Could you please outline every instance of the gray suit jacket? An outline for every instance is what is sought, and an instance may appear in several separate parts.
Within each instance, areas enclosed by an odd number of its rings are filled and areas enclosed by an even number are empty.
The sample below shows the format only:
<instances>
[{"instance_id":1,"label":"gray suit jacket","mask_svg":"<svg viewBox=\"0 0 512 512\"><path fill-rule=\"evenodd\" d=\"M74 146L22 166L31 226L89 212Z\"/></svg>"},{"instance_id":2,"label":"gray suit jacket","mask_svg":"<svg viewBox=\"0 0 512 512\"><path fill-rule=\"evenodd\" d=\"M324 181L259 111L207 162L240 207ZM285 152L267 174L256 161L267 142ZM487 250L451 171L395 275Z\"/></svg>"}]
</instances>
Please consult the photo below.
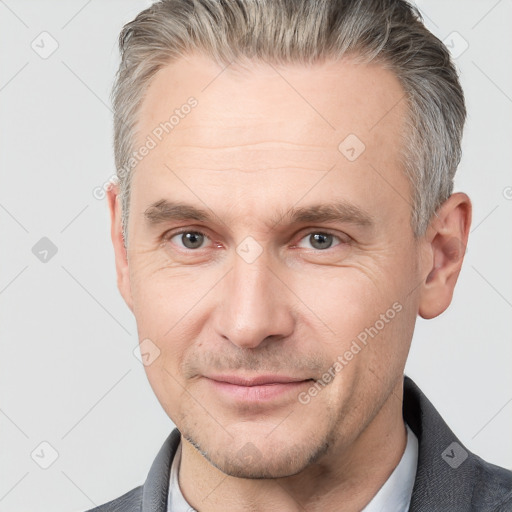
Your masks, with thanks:
<instances>
[{"instance_id":1,"label":"gray suit jacket","mask_svg":"<svg viewBox=\"0 0 512 512\"><path fill-rule=\"evenodd\" d=\"M409 512L512 512L512 471L490 464L467 450L456 437L432 405L410 378L405 377L403 414L405 420L419 439L419 454L417 472ZM166 512L170 466L180 440L180 432L175 428L166 440L152 465L145 483L116 499L89 511L90 512Z\"/></svg>"}]
</instances>

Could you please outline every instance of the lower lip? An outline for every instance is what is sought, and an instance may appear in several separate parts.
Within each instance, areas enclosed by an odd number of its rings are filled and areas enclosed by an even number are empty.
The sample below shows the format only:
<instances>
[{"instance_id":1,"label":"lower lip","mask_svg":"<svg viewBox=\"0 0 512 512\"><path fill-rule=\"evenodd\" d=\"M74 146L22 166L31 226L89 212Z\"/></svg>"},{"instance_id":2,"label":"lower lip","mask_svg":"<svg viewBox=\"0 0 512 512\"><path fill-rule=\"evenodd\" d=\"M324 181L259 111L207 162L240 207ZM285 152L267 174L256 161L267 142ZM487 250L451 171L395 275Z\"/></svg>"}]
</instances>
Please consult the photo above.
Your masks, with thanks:
<instances>
[{"instance_id":1,"label":"lower lip","mask_svg":"<svg viewBox=\"0 0 512 512\"><path fill-rule=\"evenodd\" d=\"M252 402L256 403L267 402L281 398L291 394L298 394L302 388L311 384L311 380L283 383L275 383L251 386L243 386L220 381L216 381L211 379L206 379L213 387L215 391L235 401Z\"/></svg>"}]
</instances>

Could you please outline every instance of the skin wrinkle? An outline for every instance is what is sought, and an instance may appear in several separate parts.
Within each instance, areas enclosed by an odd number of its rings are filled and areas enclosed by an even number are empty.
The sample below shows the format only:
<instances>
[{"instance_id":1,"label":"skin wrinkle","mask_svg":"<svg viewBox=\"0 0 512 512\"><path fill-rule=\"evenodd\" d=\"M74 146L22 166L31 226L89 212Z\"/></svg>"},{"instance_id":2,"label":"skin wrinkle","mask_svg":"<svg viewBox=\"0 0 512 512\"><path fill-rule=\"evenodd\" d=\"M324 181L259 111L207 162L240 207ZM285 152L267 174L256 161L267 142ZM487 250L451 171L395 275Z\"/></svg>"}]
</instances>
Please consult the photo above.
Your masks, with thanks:
<instances>
[{"instance_id":1,"label":"skin wrinkle","mask_svg":"<svg viewBox=\"0 0 512 512\"><path fill-rule=\"evenodd\" d=\"M185 97L196 96L199 105L138 166L133 176L128 249L123 248L120 206L115 186L108 192L119 289L136 318L139 339L150 338L160 349L160 356L145 368L150 384L165 411L182 432L183 448L179 475L180 487L189 504L204 512L233 508L237 510L338 510L340 502L348 512L361 510L384 483L400 459L406 444L402 415L402 375L418 313L425 318L435 317L448 307L463 258L453 258L453 246L445 242L450 238L467 240L471 210L468 196L455 193L438 212L439 218L419 241L415 239L409 221L411 188L401 166L401 145L405 105L398 101L404 91L389 70L342 61L282 71L301 94L290 94L288 83L262 65L237 76L222 72L203 92L201 88L220 72L209 59L196 56L168 65L153 79L140 110L141 133L147 132ZM214 389L204 375L219 373L251 375L269 372L318 381L365 328L369 328L397 302L403 307L306 406L289 394L271 402L235 403ZM286 217L269 229L269 222L292 209L347 200L369 212L376 225L365 230L344 222L317 222L290 225ZM170 221L149 228L143 216L148 207L163 198L199 208L215 216L212 221ZM179 228L204 232L211 242L196 251L186 250L164 235ZM350 133L358 134L367 149L351 163L338 151L338 145ZM325 231L351 240L322 251L309 246L308 233ZM252 263L246 262L235 249L250 235L263 251ZM251 148L260 144L264 133L266 169ZM240 455L250 442L258 456L250 464ZM302 99L329 115L334 132ZM244 162L243 171L233 171L233 162ZM370 132L376 118L389 111ZM217 153L204 147L223 147ZM319 180L318 168L327 169ZM296 247L298 239L308 247Z\"/></svg>"},{"instance_id":2,"label":"skin wrinkle","mask_svg":"<svg viewBox=\"0 0 512 512\"><path fill-rule=\"evenodd\" d=\"M316 204L307 207L294 207L280 212L267 222L266 225L272 233L277 233L282 225L285 230L288 224L298 225L311 224L332 224L334 228L339 223L345 222L356 229L367 231L374 229L375 221L367 212L356 205L347 201L339 201L331 204L325 203ZM162 225L174 222L197 221L201 223L214 224L218 222L225 223L213 212L176 202L161 199L151 204L144 212L144 217L149 228L158 229ZM351 239L347 236L342 239L347 242Z\"/></svg>"},{"instance_id":3,"label":"skin wrinkle","mask_svg":"<svg viewBox=\"0 0 512 512\"><path fill-rule=\"evenodd\" d=\"M330 151L330 159L325 163L325 154L320 157L318 156L320 148L316 151L300 152L288 150L296 157L300 155L304 160L308 162L308 166L298 163L302 160L295 159L295 164L290 167L290 159L286 158L287 151L279 151L279 156L275 156L275 151L269 149L265 151L250 151L244 152L243 158L238 153L245 145L232 146L231 152L225 150L226 156L217 153L210 155L211 149L201 151L201 155L190 152L190 155L180 149L179 156L174 156L175 166L181 171L187 167L190 169L200 169L200 165L206 157L209 166L204 170L226 172L224 171L232 170L244 173L250 173L275 169L281 169L285 170L294 167L298 169L311 170L316 170L321 172L325 172L341 160L337 149ZM272 166L268 166L269 159L276 164ZM233 155L237 155L236 159ZM316 159L312 159L313 155Z\"/></svg>"}]
</instances>

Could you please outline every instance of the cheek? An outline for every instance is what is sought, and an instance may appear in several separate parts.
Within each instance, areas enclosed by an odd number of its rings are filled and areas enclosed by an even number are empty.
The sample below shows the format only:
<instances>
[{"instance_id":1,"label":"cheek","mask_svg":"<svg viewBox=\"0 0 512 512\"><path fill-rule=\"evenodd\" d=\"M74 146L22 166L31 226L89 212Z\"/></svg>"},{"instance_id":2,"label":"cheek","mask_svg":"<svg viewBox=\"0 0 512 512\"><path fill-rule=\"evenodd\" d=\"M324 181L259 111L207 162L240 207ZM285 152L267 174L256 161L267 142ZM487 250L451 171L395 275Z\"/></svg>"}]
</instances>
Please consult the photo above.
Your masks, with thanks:
<instances>
[{"instance_id":1,"label":"cheek","mask_svg":"<svg viewBox=\"0 0 512 512\"><path fill-rule=\"evenodd\" d=\"M380 313L384 313L396 299L392 299L393 293L382 293L383 285L380 281L377 288L375 274L370 277L367 269L352 267L345 267L330 269L324 267L308 272L306 276L297 276L293 288L297 296L304 305L305 316L314 324L309 326L316 328L318 332L326 332L323 341L330 344L334 340L341 343L345 340L349 340L370 324L378 319Z\"/></svg>"},{"instance_id":2,"label":"cheek","mask_svg":"<svg viewBox=\"0 0 512 512\"><path fill-rule=\"evenodd\" d=\"M186 316L181 322L180 317L170 323L162 320L165 314L165 307L148 303L143 312L138 311L137 324L141 345L140 349L144 361L144 352L147 344L156 356L152 362L144 365L146 375L155 395L162 406L172 420L176 421L175 415L181 408L181 404L185 402L187 398L185 389L188 383L182 377L182 364L186 359L193 340L197 339L199 329L195 323L185 321Z\"/></svg>"},{"instance_id":3,"label":"cheek","mask_svg":"<svg viewBox=\"0 0 512 512\"><path fill-rule=\"evenodd\" d=\"M399 280L388 267L381 267L346 267L319 271L316 279L313 271L309 274L307 280L297 280L297 294L306 306L304 318L308 318L310 332L314 333L315 343L311 350L324 352L333 365L330 369L340 376L332 390L336 394L360 374L374 373L377 380L387 381L389 375L396 374L405 363L414 327L415 317L414 307L407 296L407 269ZM334 366L338 361L337 370Z\"/></svg>"},{"instance_id":4,"label":"cheek","mask_svg":"<svg viewBox=\"0 0 512 512\"><path fill-rule=\"evenodd\" d=\"M144 367L151 385L160 401L169 398L179 396L182 385L180 366L192 342L197 339L201 330L201 323L197 317L201 300L205 292L202 284L198 285L197 274L194 276L191 270L170 269L157 265L142 258L132 260L131 282L133 306L142 353L144 352L144 342L158 355L150 365ZM207 276L203 276L205 282L209 282Z\"/></svg>"},{"instance_id":5,"label":"cheek","mask_svg":"<svg viewBox=\"0 0 512 512\"><path fill-rule=\"evenodd\" d=\"M154 394L164 410L175 424L178 419L175 415L180 414L181 406L187 399L185 388L179 377L175 368L167 362L166 354L163 351L161 355L152 365L145 367L147 377Z\"/></svg>"},{"instance_id":6,"label":"cheek","mask_svg":"<svg viewBox=\"0 0 512 512\"><path fill-rule=\"evenodd\" d=\"M179 267L171 265L165 255L156 253L138 254L130 261L130 281L134 312L138 324L142 325L146 336L160 338L169 336L170 332L184 320L189 314L193 314L195 308L200 302L205 293L215 285L215 272L206 268Z\"/></svg>"}]
</instances>

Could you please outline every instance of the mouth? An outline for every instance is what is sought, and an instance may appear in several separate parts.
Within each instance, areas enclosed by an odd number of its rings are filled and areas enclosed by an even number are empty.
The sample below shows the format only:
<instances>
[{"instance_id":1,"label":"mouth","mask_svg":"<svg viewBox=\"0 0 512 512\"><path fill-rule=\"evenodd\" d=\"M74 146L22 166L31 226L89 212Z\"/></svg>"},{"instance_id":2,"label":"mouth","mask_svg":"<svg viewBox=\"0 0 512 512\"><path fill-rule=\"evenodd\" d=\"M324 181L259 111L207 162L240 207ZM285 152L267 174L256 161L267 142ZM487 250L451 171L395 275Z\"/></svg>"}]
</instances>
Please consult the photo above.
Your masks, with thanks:
<instances>
[{"instance_id":1,"label":"mouth","mask_svg":"<svg viewBox=\"0 0 512 512\"><path fill-rule=\"evenodd\" d=\"M302 388L310 384L314 380L309 378L285 376L275 374L269 375L248 376L228 375L220 375L204 376L208 384L217 395L232 402L249 402L257 403L274 401L278 399L285 399L293 396L295 398Z\"/></svg>"}]
</instances>

